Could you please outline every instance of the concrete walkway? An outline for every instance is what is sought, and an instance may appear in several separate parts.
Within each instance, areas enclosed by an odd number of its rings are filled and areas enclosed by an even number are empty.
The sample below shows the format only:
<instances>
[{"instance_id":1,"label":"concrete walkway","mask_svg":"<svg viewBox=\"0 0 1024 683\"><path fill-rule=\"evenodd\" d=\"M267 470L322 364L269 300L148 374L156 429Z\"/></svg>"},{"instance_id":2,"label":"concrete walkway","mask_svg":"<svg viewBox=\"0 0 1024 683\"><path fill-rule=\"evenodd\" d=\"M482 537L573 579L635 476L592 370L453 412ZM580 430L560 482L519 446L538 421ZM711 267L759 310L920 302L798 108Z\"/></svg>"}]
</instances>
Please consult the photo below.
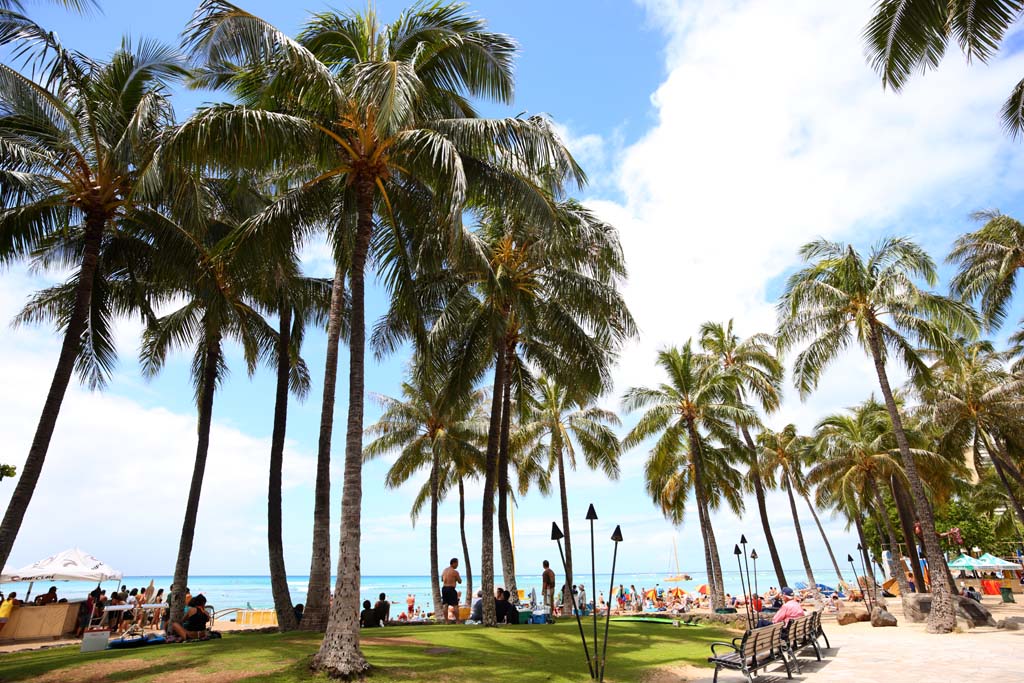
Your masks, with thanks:
<instances>
[{"instance_id":1,"label":"concrete walkway","mask_svg":"<svg viewBox=\"0 0 1024 683\"><path fill-rule=\"evenodd\" d=\"M889 599L890 609L900 622L896 628L873 628L868 622L839 626L834 620L823 622L823 628L832 646L821 662L816 661L812 650L805 650L799 657L802 673L793 675L793 682L824 683L903 681L914 683L964 683L970 681L995 683L1024 681L1024 630L1012 631L981 627L964 632L945 635L927 634L923 624L908 624L902 617L898 600ZM986 604L997 621L1008 618L1024 625L1024 604L998 605L991 600ZM755 680L761 683L787 681L785 667L773 664ZM678 671L675 680L696 683L709 683L713 679L703 671L690 668L686 671ZM745 680L740 673L724 671L719 674L719 683L731 683ZM659 677L659 683L674 679Z\"/></svg>"}]
</instances>

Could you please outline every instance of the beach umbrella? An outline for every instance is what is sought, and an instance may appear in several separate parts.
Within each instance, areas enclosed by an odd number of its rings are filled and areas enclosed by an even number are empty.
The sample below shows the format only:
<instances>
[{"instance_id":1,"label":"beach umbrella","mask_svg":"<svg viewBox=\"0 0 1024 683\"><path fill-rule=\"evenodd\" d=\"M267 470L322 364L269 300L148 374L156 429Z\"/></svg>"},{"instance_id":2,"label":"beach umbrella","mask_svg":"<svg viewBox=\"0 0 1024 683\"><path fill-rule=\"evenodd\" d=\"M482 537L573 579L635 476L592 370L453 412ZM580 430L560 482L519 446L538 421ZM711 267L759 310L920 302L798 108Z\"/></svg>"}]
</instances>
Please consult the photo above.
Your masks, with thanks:
<instances>
[{"instance_id":1,"label":"beach umbrella","mask_svg":"<svg viewBox=\"0 0 1024 683\"><path fill-rule=\"evenodd\" d=\"M654 599L658 596L655 589L650 589L645 592L644 596L647 598Z\"/></svg>"},{"instance_id":2,"label":"beach umbrella","mask_svg":"<svg viewBox=\"0 0 1024 683\"><path fill-rule=\"evenodd\" d=\"M668 595L676 597L680 597L686 593L682 589L677 587L673 587L667 591Z\"/></svg>"},{"instance_id":3,"label":"beach umbrella","mask_svg":"<svg viewBox=\"0 0 1024 683\"><path fill-rule=\"evenodd\" d=\"M698 586L696 590L696 592L701 594L703 595L707 595L709 591L709 588L707 584L703 584L699 586Z\"/></svg>"}]
</instances>

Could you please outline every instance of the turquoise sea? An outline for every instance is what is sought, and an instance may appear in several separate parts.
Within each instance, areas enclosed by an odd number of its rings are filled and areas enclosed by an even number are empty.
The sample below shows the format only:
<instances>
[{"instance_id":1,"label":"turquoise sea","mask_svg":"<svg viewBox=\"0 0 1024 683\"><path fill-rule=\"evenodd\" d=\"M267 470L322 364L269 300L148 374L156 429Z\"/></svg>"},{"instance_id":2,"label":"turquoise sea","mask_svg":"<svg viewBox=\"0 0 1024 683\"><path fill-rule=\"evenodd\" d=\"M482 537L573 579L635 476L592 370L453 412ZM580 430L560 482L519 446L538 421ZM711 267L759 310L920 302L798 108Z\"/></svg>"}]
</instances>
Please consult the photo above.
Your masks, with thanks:
<instances>
[{"instance_id":1,"label":"turquoise sea","mask_svg":"<svg viewBox=\"0 0 1024 683\"><path fill-rule=\"evenodd\" d=\"M273 606L269 575L197 575L189 578L189 587L193 594L203 593L217 609L236 607L269 608ZM360 599L375 599L383 591L389 599L404 605L408 594L414 594L417 605L426 606L431 602L430 577L425 575L362 576ZM659 585L663 588L677 586L691 592L706 581L704 573L690 572L692 581L666 582L664 572L616 574L615 585L634 586L638 589L649 589ZM110 581L102 585L109 593L124 584L129 588L145 588L152 579L156 588L169 588L171 576L125 576L121 582ZM86 597L96 584L80 582L56 582L59 596L72 600ZM289 586L293 603L305 602L308 576L289 576ZM774 572L759 567L756 578L758 590L762 592L778 584ZM526 574L518 576L518 587L529 593L532 588L540 594L541 580L540 574ZM727 593L742 594L739 572L724 572ZM833 569L814 569L816 581L835 586L836 578ZM28 588L28 583L12 583L0 586L5 595L14 590L23 598ZM583 583L589 596L594 597L590 572L574 575L574 583ZM610 575L598 573L596 577L598 591L608 597ZM807 580L802 569L785 570L790 583ZM31 591L33 595L47 591L50 585L36 584ZM480 575L474 575L474 592L479 588ZM496 585L502 585L500 573L496 578ZM558 580L564 580L562 574L558 571Z\"/></svg>"}]
</instances>

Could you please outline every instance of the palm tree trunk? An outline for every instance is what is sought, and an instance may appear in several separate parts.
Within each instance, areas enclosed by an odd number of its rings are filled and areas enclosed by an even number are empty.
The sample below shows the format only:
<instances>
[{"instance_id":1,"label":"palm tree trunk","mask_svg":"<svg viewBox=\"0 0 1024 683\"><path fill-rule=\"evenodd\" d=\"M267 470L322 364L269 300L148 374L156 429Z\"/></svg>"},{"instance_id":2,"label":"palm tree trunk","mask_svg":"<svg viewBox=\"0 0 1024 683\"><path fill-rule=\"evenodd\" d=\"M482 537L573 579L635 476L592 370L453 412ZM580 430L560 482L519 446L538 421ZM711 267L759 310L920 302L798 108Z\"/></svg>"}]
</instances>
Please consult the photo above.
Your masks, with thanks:
<instances>
[{"instance_id":1,"label":"palm tree trunk","mask_svg":"<svg viewBox=\"0 0 1024 683\"><path fill-rule=\"evenodd\" d=\"M932 571L945 571L945 561L936 531L934 521L923 484L912 456L901 418L887 377L876 323L870 321L869 342L873 360L886 406L889 413L906 475L909 480L913 503L923 532L925 549L932 564ZM944 581L935 581L933 585L932 602L927 624L928 632L947 633L952 631L956 624L955 607L948 587Z\"/></svg>"},{"instance_id":2,"label":"palm tree trunk","mask_svg":"<svg viewBox=\"0 0 1024 683\"><path fill-rule=\"evenodd\" d=\"M440 454L438 448L434 447L432 451L432 461L430 473L430 563L432 596L433 598L435 619L440 619L442 614L440 579L438 559L438 517Z\"/></svg>"},{"instance_id":3,"label":"palm tree trunk","mask_svg":"<svg viewBox=\"0 0 1024 683\"><path fill-rule=\"evenodd\" d=\"M780 588L788 585L782 565L781 560L770 525L766 505L765 489L756 462L756 446L747 428L742 426L742 433L749 451L749 455L752 459L751 464L751 476L759 513L760 520Z\"/></svg>"},{"instance_id":4,"label":"palm tree trunk","mask_svg":"<svg viewBox=\"0 0 1024 683\"><path fill-rule=\"evenodd\" d=\"M687 424L694 478L694 489L702 535L705 543L705 558L712 610L720 609L725 606L723 580L718 559L717 545L707 505L704 484L702 454L699 437L695 427L689 419Z\"/></svg>"},{"instance_id":5,"label":"palm tree trunk","mask_svg":"<svg viewBox=\"0 0 1024 683\"><path fill-rule=\"evenodd\" d=\"M66 391L71 379L80 347L82 334L86 327L105 220L90 218L86 224L85 238L74 307L68 322L57 363L28 455L19 476L0 527L0 567L5 566L38 482Z\"/></svg>"},{"instance_id":6,"label":"palm tree trunk","mask_svg":"<svg viewBox=\"0 0 1024 683\"><path fill-rule=\"evenodd\" d=\"M459 491L460 531L464 556L464 560L466 579L466 604L471 606L474 595L471 564L465 525L465 493L463 480L460 476L458 481Z\"/></svg>"},{"instance_id":7,"label":"palm tree trunk","mask_svg":"<svg viewBox=\"0 0 1024 683\"><path fill-rule=\"evenodd\" d=\"M825 533L816 511L807 494L802 495L812 515L812 517L817 527L825 545L830 558L839 581L844 582L843 576L827 536Z\"/></svg>"},{"instance_id":8,"label":"palm tree trunk","mask_svg":"<svg viewBox=\"0 0 1024 683\"><path fill-rule=\"evenodd\" d=\"M370 667L359 646L361 505L362 495L361 482L364 393L365 329L365 269L373 225L375 186L373 178L359 176L356 181L357 223L351 263L351 285L349 397L343 484L338 572L328 626L319 651L313 661L313 667L334 677L350 678L362 676Z\"/></svg>"},{"instance_id":9,"label":"palm tree trunk","mask_svg":"<svg viewBox=\"0 0 1024 683\"><path fill-rule=\"evenodd\" d=\"M514 602L518 597L515 573L513 546L508 516L509 480L509 446L511 407L511 379L509 371L509 353L506 349L506 369L498 459L498 516L499 542L501 555L504 586L511 594Z\"/></svg>"},{"instance_id":10,"label":"palm tree trunk","mask_svg":"<svg viewBox=\"0 0 1024 683\"><path fill-rule=\"evenodd\" d=\"M880 489L875 482L871 482L870 487L874 491L875 501L879 514L883 518L890 546L889 571L896 580L900 590L901 602L905 602L905 598L910 592L909 586L901 559L896 532L888 515Z\"/></svg>"},{"instance_id":11,"label":"palm tree trunk","mask_svg":"<svg viewBox=\"0 0 1024 683\"><path fill-rule=\"evenodd\" d=\"M208 451L218 364L220 357L220 334L212 333L207 337L205 358L203 362L198 411L197 447L193 473L189 490L170 595L170 614L172 622L179 623L183 620L185 588L187 584L199 502L203 482Z\"/></svg>"},{"instance_id":12,"label":"palm tree trunk","mask_svg":"<svg viewBox=\"0 0 1024 683\"><path fill-rule=\"evenodd\" d=\"M481 588L483 592L483 623L487 626L496 626L494 590L493 543L494 494L502 409L502 397L506 368L503 345L499 345L496 351L492 401L486 453L484 485L482 508Z\"/></svg>"},{"instance_id":13,"label":"palm tree trunk","mask_svg":"<svg viewBox=\"0 0 1024 683\"><path fill-rule=\"evenodd\" d=\"M817 593L816 583L807 553L801 526L799 521L795 498L793 494L791 481L788 471L783 471L783 478L784 487L788 496L789 501L799 548L808 581L808 585L811 590Z\"/></svg>"},{"instance_id":14,"label":"palm tree trunk","mask_svg":"<svg viewBox=\"0 0 1024 683\"><path fill-rule=\"evenodd\" d=\"M1013 469L1005 467L1002 462L1002 453L997 453L997 457L992 457L991 453L997 450L986 432L982 432L986 448L989 453L995 470L1001 482L1007 493L1016 514L1022 523L1024 520L1024 510L1009 481L1006 475L1006 471Z\"/></svg>"},{"instance_id":15,"label":"palm tree trunk","mask_svg":"<svg viewBox=\"0 0 1024 683\"><path fill-rule=\"evenodd\" d=\"M916 592L927 593L928 589L921 566L920 555L917 548L912 506L904 489L897 477L893 476L890 480L892 493L900 521L902 531L907 547L907 554L910 560L912 573L914 578Z\"/></svg>"},{"instance_id":16,"label":"palm tree trunk","mask_svg":"<svg viewBox=\"0 0 1024 683\"><path fill-rule=\"evenodd\" d=\"M566 589L563 595L563 611L565 606L572 604L573 571L569 517L569 511L564 461L562 449L558 447L556 458L558 474L560 499L564 538L565 566L566 575L564 584Z\"/></svg>"},{"instance_id":17,"label":"palm tree trunk","mask_svg":"<svg viewBox=\"0 0 1024 683\"><path fill-rule=\"evenodd\" d=\"M344 280L344 268L339 264L336 268L332 289L328 321L323 393L321 410L314 498L312 552L307 595L301 626L303 630L322 631L326 628L330 599L331 550L330 545L330 468L339 344L343 310Z\"/></svg>"},{"instance_id":18,"label":"palm tree trunk","mask_svg":"<svg viewBox=\"0 0 1024 683\"><path fill-rule=\"evenodd\" d=\"M297 624L288 586L282 539L282 476L283 454L286 432L290 371L290 343L291 307L283 302L279 309L279 333L277 355L277 377L274 418L271 447L268 492L268 549L271 586L279 631L295 630Z\"/></svg>"}]
</instances>

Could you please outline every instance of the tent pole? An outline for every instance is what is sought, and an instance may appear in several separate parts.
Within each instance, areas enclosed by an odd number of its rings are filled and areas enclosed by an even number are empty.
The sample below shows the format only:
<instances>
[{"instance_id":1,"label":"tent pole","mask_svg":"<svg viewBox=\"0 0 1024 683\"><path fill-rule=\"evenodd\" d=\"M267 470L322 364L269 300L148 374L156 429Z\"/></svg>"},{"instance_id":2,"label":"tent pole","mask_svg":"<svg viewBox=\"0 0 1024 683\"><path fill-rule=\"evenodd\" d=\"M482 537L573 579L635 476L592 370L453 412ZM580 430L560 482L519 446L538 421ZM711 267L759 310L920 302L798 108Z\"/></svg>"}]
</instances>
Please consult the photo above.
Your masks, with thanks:
<instances>
[{"instance_id":1,"label":"tent pole","mask_svg":"<svg viewBox=\"0 0 1024 683\"><path fill-rule=\"evenodd\" d=\"M34 585L34 581L30 581L24 601L27 604L31 595L31 592Z\"/></svg>"}]
</instances>

